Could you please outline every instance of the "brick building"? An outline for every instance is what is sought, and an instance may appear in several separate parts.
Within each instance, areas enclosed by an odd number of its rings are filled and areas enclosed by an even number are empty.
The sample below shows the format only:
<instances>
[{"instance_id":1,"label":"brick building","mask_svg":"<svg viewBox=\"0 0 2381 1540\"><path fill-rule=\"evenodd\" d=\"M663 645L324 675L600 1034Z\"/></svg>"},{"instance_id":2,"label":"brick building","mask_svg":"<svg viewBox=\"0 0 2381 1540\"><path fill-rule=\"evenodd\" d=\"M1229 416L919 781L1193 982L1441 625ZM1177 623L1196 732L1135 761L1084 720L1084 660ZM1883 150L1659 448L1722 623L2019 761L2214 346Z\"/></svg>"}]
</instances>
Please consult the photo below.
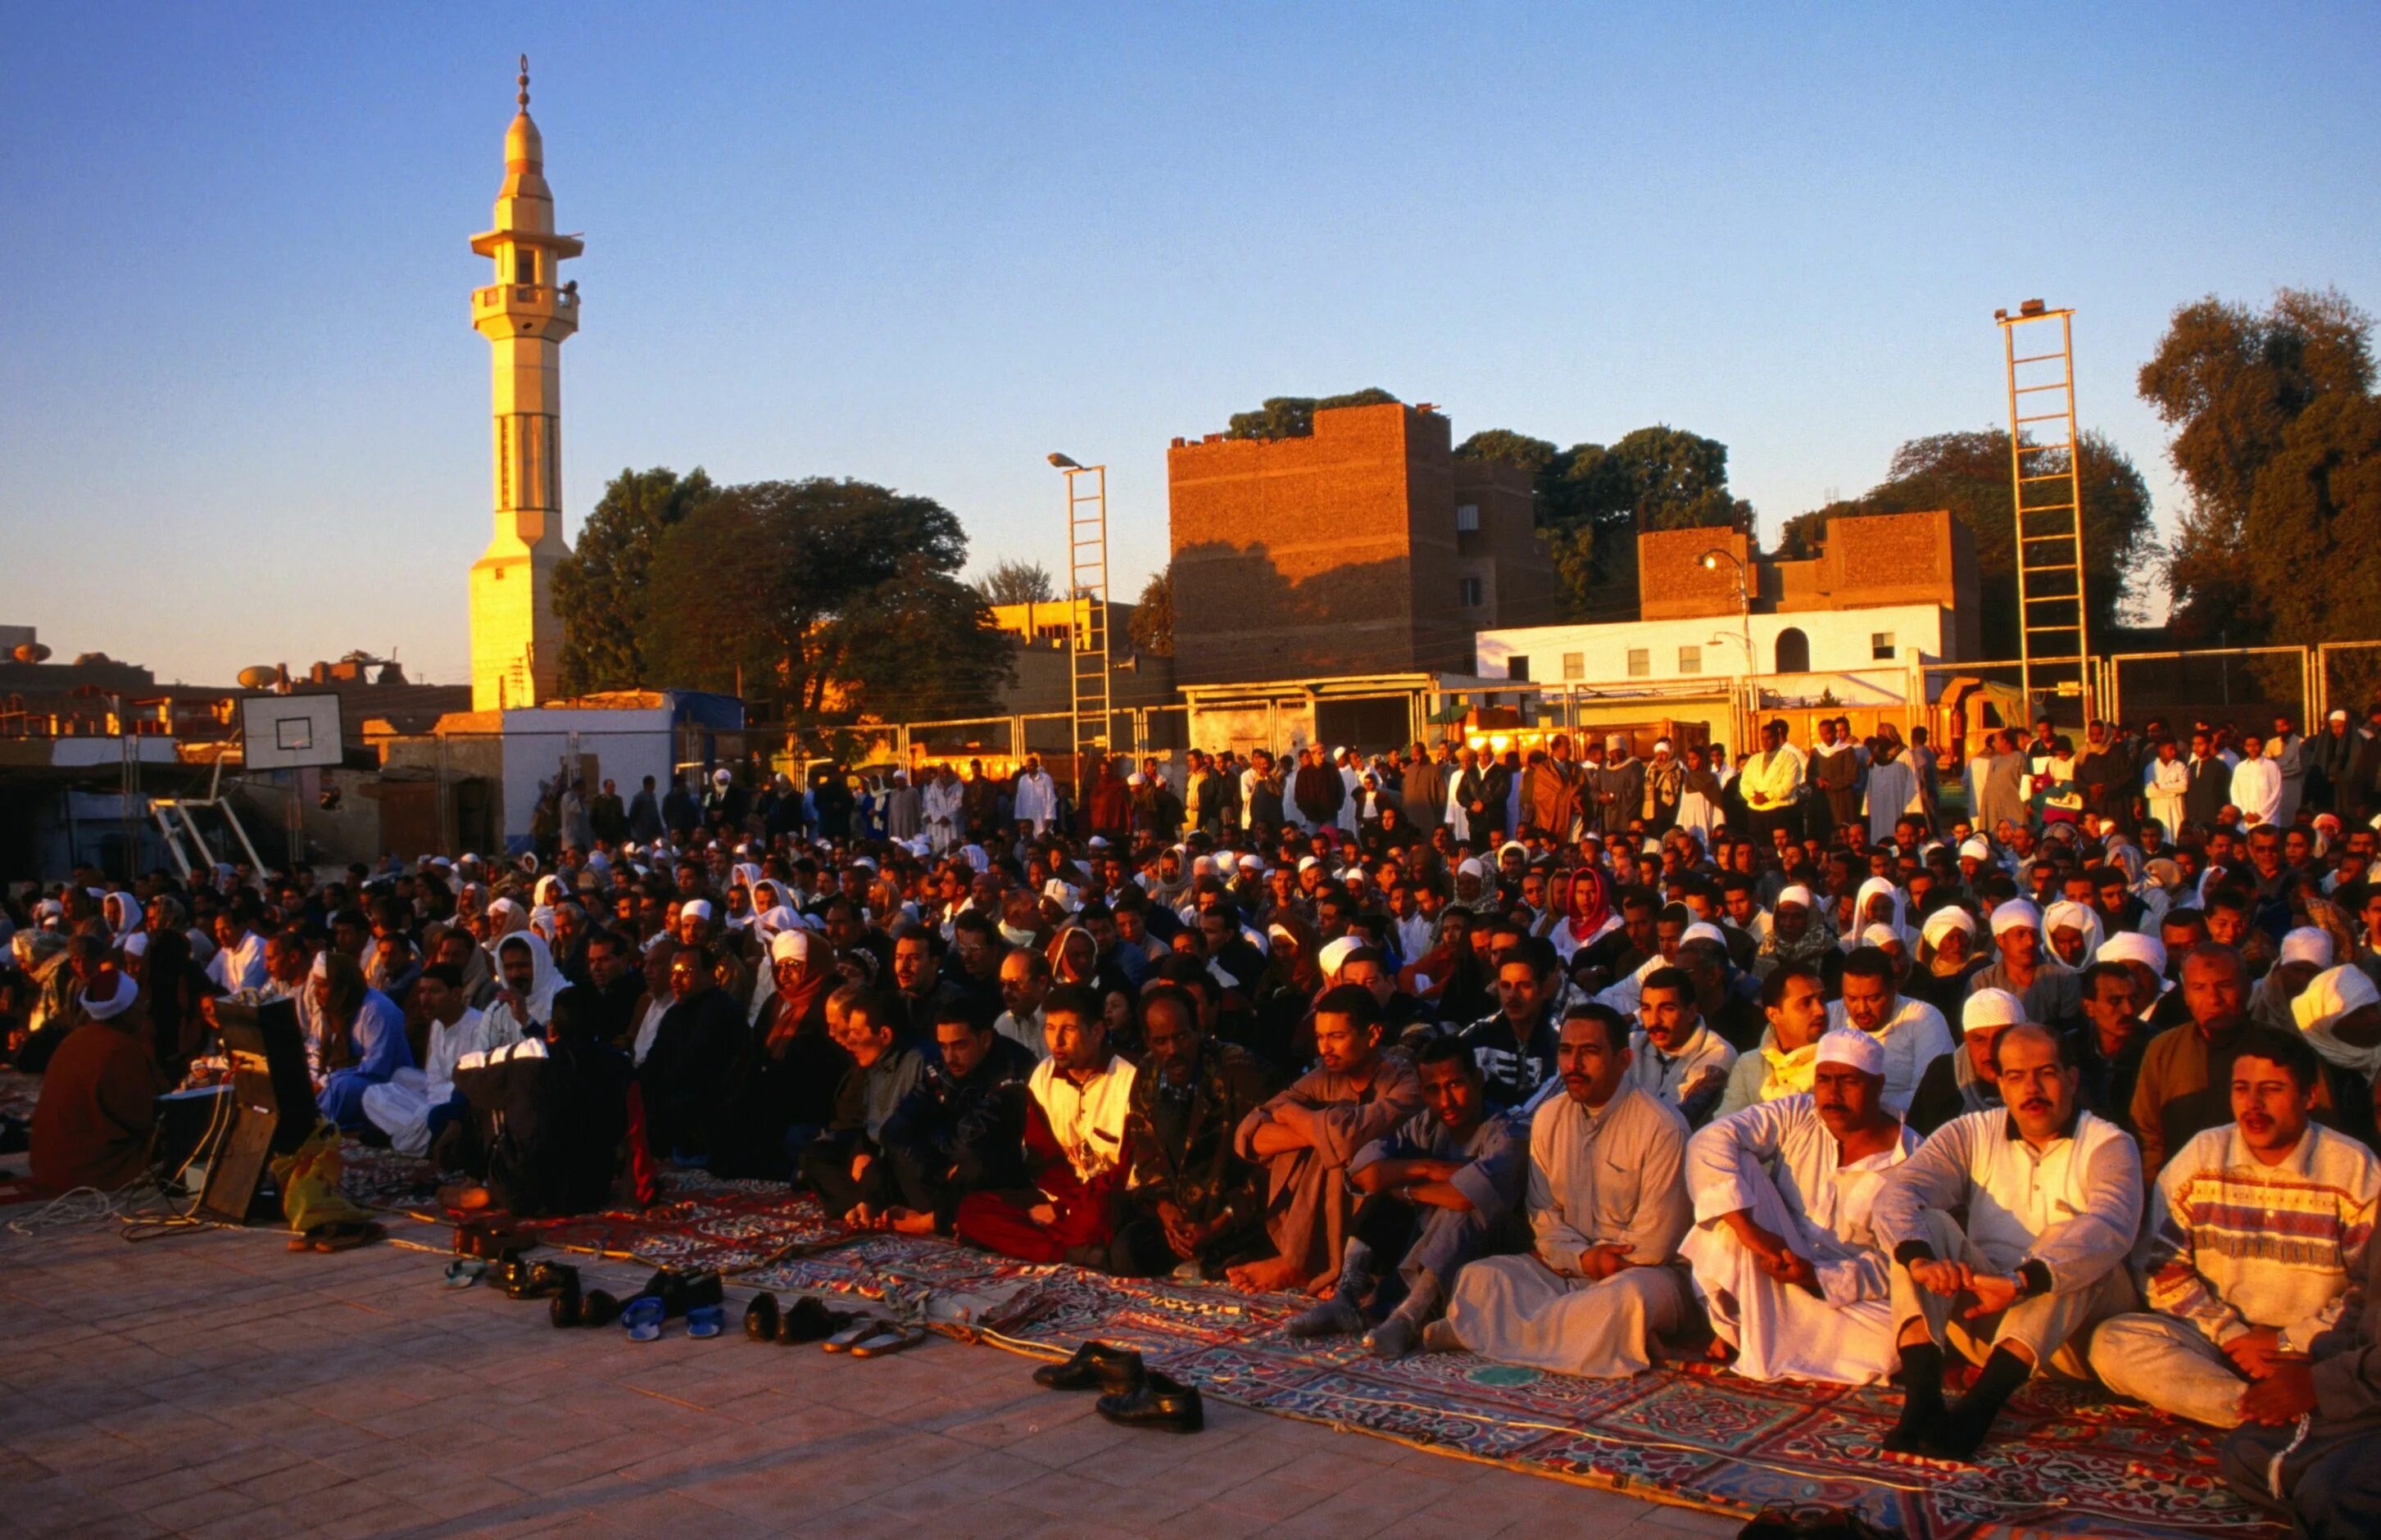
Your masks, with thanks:
<instances>
[{"instance_id":1,"label":"brick building","mask_svg":"<svg viewBox=\"0 0 2381 1540\"><path fill-rule=\"evenodd\" d=\"M1430 406L1386 404L1317 410L1311 437L1175 441L1168 456L1176 680L1186 685L1418 672L1471 673L1475 635L1484 628L1540 624L1561 613L1558 582L1534 523L1530 475L1518 468L1453 456L1449 421Z\"/></svg>"}]
</instances>

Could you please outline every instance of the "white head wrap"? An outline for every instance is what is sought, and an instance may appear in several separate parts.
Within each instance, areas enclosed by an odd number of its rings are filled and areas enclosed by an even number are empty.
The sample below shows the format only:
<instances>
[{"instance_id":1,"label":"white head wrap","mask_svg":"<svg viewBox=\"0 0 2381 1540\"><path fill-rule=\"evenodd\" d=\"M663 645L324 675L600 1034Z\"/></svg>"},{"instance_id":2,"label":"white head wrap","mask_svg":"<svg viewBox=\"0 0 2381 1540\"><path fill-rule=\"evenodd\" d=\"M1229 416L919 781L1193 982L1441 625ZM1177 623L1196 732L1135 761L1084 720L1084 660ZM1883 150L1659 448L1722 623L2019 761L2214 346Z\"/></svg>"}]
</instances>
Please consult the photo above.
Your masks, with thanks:
<instances>
[{"instance_id":1,"label":"white head wrap","mask_svg":"<svg viewBox=\"0 0 2381 1540\"><path fill-rule=\"evenodd\" d=\"M1687 927L1680 936L1681 946L1690 941L1704 941L1726 948L1727 943L1725 935L1714 925L1708 922L1699 921Z\"/></svg>"},{"instance_id":2,"label":"white head wrap","mask_svg":"<svg viewBox=\"0 0 2381 1540\"><path fill-rule=\"evenodd\" d=\"M1881 949L1897 944L1907 944L1903 932L1883 923L1872 923L1860 932L1858 938L1861 944Z\"/></svg>"},{"instance_id":3,"label":"white head wrap","mask_svg":"<svg viewBox=\"0 0 2381 1540\"><path fill-rule=\"evenodd\" d=\"M1934 911L1927 916L1921 928L1922 938L1929 946L1939 947L1944 937L1955 929L1973 938L1976 928L1974 918L1964 909L1955 904L1948 904Z\"/></svg>"},{"instance_id":4,"label":"white head wrap","mask_svg":"<svg viewBox=\"0 0 2381 1540\"><path fill-rule=\"evenodd\" d=\"M1846 1027L1830 1029L1821 1036L1816 1045L1813 1063L1839 1063L1850 1066L1868 1075L1883 1078L1886 1072L1885 1049L1880 1039L1864 1031Z\"/></svg>"},{"instance_id":5,"label":"white head wrap","mask_svg":"<svg viewBox=\"0 0 2381 1540\"><path fill-rule=\"evenodd\" d=\"M2043 928L2045 940L2049 940L2049 933L2059 928L2073 928L2082 939L2084 966L2094 961L2103 937L2103 928L2098 914L2088 905L2070 900L2061 900L2049 905L2043 915Z\"/></svg>"},{"instance_id":6,"label":"white head wrap","mask_svg":"<svg viewBox=\"0 0 2381 1540\"><path fill-rule=\"evenodd\" d=\"M1960 859L1974 859L1980 862L1989 862L1992 857L1990 844L1980 836L1972 836L1960 844L1957 853Z\"/></svg>"},{"instance_id":7,"label":"white head wrap","mask_svg":"<svg viewBox=\"0 0 2381 1540\"><path fill-rule=\"evenodd\" d=\"M2333 944L2328 933L2317 928L2303 927L2290 929L2280 941L2277 965L2297 963L2312 964L2319 969L2328 969L2333 964Z\"/></svg>"},{"instance_id":8,"label":"white head wrap","mask_svg":"<svg viewBox=\"0 0 2381 1540\"><path fill-rule=\"evenodd\" d=\"M1484 880L1486 875L1486 868L1477 857L1468 857L1458 866L1458 875L1468 876Z\"/></svg>"},{"instance_id":9,"label":"white head wrap","mask_svg":"<svg viewBox=\"0 0 2381 1540\"><path fill-rule=\"evenodd\" d=\"M2149 967L2152 972L2163 975L2167 960L2165 949L2159 939L2136 932L2121 931L2103 941L2097 954L2097 961L2137 964Z\"/></svg>"},{"instance_id":10,"label":"white head wrap","mask_svg":"<svg viewBox=\"0 0 2381 1540\"><path fill-rule=\"evenodd\" d=\"M773 964L790 960L807 962L810 956L811 941L810 933L797 924L776 933L770 941L770 955Z\"/></svg>"},{"instance_id":11,"label":"white head wrap","mask_svg":"<svg viewBox=\"0 0 2381 1540\"><path fill-rule=\"evenodd\" d=\"M2005 989L1988 988L1976 990L1968 997L1961 1009L1962 1035L1983 1029L2004 1027L2022 1023L2027 1019L2024 1003L2018 996Z\"/></svg>"},{"instance_id":12,"label":"white head wrap","mask_svg":"<svg viewBox=\"0 0 2381 1540\"><path fill-rule=\"evenodd\" d=\"M81 1002L85 1013L94 1021L108 1021L126 1011L134 1003L139 992L138 987L129 976L117 972L112 975L116 980L115 991L110 998L104 1000L95 999L86 992Z\"/></svg>"},{"instance_id":13,"label":"white head wrap","mask_svg":"<svg viewBox=\"0 0 2381 1540\"><path fill-rule=\"evenodd\" d=\"M2031 928L2039 932L2042 928L2042 916L2032 903L2020 898L1999 904L1991 915L1991 933L1996 938L2014 928Z\"/></svg>"},{"instance_id":14,"label":"white head wrap","mask_svg":"<svg viewBox=\"0 0 2381 1540\"><path fill-rule=\"evenodd\" d=\"M1807 909L1816 907L1816 902L1812 891L1807 886L1798 883L1787 886L1779 894L1776 902L1778 908L1789 904L1796 904Z\"/></svg>"},{"instance_id":15,"label":"white head wrap","mask_svg":"<svg viewBox=\"0 0 2381 1540\"><path fill-rule=\"evenodd\" d=\"M1053 878L1044 884L1043 897L1056 903L1064 913L1074 914L1082 907L1081 890L1060 879Z\"/></svg>"},{"instance_id":16,"label":"white head wrap","mask_svg":"<svg viewBox=\"0 0 2381 1540\"><path fill-rule=\"evenodd\" d=\"M707 922L713 918L714 912L711 904L707 900L694 899L682 903L679 913L681 918L690 916L697 916Z\"/></svg>"},{"instance_id":17,"label":"white head wrap","mask_svg":"<svg viewBox=\"0 0 2381 1540\"><path fill-rule=\"evenodd\" d=\"M1326 944L1319 951L1317 961L1325 979L1333 979L1350 954L1364 944L1359 938L1351 935L1341 937Z\"/></svg>"},{"instance_id":18,"label":"white head wrap","mask_svg":"<svg viewBox=\"0 0 2381 1540\"><path fill-rule=\"evenodd\" d=\"M2381 989L2358 967L2349 964L2319 973L2291 1003L2292 1016L2308 1042L2326 1061L2370 1077L2381 1067L2381 1046L2366 1048L2348 1043L2334 1034L2338 1020L2351 1013L2381 1001Z\"/></svg>"}]
</instances>

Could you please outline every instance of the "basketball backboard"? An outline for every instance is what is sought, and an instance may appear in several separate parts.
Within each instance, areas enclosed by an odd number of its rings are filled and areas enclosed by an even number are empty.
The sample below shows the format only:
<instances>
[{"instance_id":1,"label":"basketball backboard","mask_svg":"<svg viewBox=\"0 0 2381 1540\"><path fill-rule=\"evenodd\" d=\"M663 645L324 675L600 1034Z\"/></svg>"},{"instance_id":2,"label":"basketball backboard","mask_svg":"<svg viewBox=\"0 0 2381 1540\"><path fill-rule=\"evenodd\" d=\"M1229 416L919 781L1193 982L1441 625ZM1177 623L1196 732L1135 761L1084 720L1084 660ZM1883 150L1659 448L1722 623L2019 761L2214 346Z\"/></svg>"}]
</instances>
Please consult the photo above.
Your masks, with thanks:
<instances>
[{"instance_id":1,"label":"basketball backboard","mask_svg":"<svg viewBox=\"0 0 2381 1540\"><path fill-rule=\"evenodd\" d=\"M287 770L340 765L344 756L339 697L335 693L283 696L271 695L246 697L240 702L246 767L250 770Z\"/></svg>"}]
</instances>

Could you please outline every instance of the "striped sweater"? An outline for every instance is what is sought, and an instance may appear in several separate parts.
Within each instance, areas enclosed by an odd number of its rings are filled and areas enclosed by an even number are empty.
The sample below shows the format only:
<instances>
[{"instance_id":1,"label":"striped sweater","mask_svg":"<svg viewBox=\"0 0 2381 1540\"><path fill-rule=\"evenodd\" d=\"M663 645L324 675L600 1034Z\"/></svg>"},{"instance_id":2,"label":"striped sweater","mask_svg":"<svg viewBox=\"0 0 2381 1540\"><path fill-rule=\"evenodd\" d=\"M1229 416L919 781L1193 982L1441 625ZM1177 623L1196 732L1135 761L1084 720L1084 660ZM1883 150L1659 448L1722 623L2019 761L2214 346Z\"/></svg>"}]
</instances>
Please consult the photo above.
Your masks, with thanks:
<instances>
[{"instance_id":1,"label":"striped sweater","mask_svg":"<svg viewBox=\"0 0 2381 1540\"><path fill-rule=\"evenodd\" d=\"M2289 1156L2276 1166L2261 1165L2240 1138L2236 1124L2204 1131L2176 1151L2160 1173L2133 1263L2151 1308L2192 1324L2217 1344L2260 1326L2278 1330L2285 1350L2302 1352L2350 1307L2352 1286L2362 1279L2381 1188L2381 1164L2362 1144L2314 1124Z\"/></svg>"}]
</instances>

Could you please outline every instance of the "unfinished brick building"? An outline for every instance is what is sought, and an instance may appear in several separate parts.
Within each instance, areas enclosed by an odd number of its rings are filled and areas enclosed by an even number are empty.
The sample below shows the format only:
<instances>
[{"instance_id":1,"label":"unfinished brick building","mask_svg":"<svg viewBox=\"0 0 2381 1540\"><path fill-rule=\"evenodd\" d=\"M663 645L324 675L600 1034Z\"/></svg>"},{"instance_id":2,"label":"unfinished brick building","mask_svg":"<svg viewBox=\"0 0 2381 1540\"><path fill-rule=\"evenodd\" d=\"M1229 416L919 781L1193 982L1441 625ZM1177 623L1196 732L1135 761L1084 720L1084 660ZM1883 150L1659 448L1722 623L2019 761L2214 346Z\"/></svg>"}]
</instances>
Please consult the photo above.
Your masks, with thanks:
<instances>
[{"instance_id":1,"label":"unfinished brick building","mask_svg":"<svg viewBox=\"0 0 2381 1540\"><path fill-rule=\"evenodd\" d=\"M1531 476L1519 468L1453 456L1449 421L1431 407L1393 403L1317 410L1311 437L1175 441L1168 456L1176 677L1184 685L1418 672L1471 673L1475 633L1484 628L1545 624L1561 613L1557 579L1533 523Z\"/></svg>"}]
</instances>

